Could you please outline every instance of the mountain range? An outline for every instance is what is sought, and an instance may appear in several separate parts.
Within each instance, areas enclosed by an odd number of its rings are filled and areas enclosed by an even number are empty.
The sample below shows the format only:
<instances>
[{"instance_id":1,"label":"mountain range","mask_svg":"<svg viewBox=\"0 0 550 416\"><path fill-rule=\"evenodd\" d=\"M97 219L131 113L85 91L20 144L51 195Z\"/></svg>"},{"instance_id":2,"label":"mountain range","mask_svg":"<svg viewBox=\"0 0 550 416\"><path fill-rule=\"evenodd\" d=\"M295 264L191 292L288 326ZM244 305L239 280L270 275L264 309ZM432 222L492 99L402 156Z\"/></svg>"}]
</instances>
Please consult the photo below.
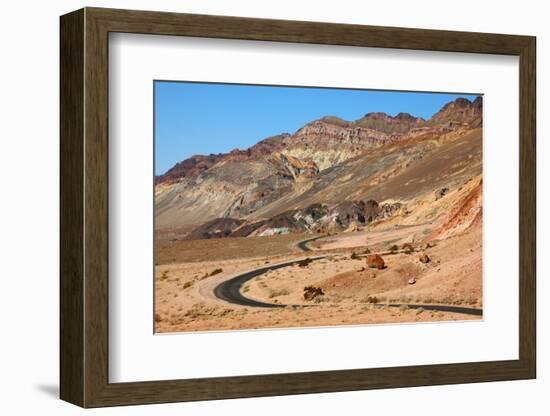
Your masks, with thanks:
<instances>
[{"instance_id":1,"label":"mountain range","mask_svg":"<svg viewBox=\"0 0 550 416\"><path fill-rule=\"evenodd\" d=\"M357 120L348 121L331 115L308 123L292 134L284 133L263 139L247 149L235 149L227 153L193 156L176 164L165 173L155 178L155 228L159 236L194 239L235 236L269 235L295 231L324 232L341 231L358 224L370 224L397 215L408 215L417 200L437 201L447 190L458 187L482 173L482 98L478 97L473 102L461 97L446 104L427 121L404 112L393 116L379 112L369 113Z\"/></svg>"}]
</instances>

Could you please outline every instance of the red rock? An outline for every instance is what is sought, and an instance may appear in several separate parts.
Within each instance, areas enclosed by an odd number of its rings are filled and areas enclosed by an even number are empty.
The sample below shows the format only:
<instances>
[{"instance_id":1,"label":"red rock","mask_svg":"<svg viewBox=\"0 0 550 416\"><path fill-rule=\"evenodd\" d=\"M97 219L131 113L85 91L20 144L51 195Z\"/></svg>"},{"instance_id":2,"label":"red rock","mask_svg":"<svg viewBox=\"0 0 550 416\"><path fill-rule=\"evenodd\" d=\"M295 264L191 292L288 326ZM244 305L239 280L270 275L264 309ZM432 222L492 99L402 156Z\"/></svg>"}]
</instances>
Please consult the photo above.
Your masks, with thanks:
<instances>
[{"instance_id":1,"label":"red rock","mask_svg":"<svg viewBox=\"0 0 550 416\"><path fill-rule=\"evenodd\" d=\"M431 260L427 254L423 253L419 256L419 260L420 262L425 264L430 262Z\"/></svg>"},{"instance_id":2,"label":"red rock","mask_svg":"<svg viewBox=\"0 0 550 416\"><path fill-rule=\"evenodd\" d=\"M377 254L367 255L367 264L369 268L374 268L381 269L385 268L385 263L381 256Z\"/></svg>"}]
</instances>

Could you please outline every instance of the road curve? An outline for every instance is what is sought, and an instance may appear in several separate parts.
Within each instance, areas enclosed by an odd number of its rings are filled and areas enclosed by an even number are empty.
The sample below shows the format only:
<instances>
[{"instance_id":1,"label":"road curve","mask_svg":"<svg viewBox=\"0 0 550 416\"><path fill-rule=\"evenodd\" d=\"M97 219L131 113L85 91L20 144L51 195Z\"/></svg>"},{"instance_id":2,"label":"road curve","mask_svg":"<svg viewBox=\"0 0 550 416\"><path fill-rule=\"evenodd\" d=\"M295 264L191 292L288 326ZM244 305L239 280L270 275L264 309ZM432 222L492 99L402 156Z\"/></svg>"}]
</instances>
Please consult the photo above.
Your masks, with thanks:
<instances>
[{"instance_id":1,"label":"road curve","mask_svg":"<svg viewBox=\"0 0 550 416\"><path fill-rule=\"evenodd\" d=\"M297 245L298 248L303 251L312 251L311 248L308 247L308 243L321 238L326 237L324 236L318 236L316 237L300 241Z\"/></svg>"},{"instance_id":2,"label":"road curve","mask_svg":"<svg viewBox=\"0 0 550 416\"><path fill-rule=\"evenodd\" d=\"M244 284L253 278L263 274L270 270L274 270L290 266L298 263L304 259L300 259L274 265L267 266L243 273L233 278L223 282L214 288L214 292L215 296L227 302L245 306L257 307L274 308L283 307L287 305L267 303L248 298L242 294L241 289ZM323 258L324 256L312 258L312 260Z\"/></svg>"},{"instance_id":3,"label":"road curve","mask_svg":"<svg viewBox=\"0 0 550 416\"><path fill-rule=\"evenodd\" d=\"M241 291L242 286L248 281L269 271L287 267L298 263L305 259L299 259L291 261L259 268L241 274L221 283L213 289L216 297L227 302L243 306L270 308L278 308L295 305L288 305L269 303L263 302L246 297ZM388 306L391 307L399 307L406 306L412 309L418 309L423 308L424 310L455 313L478 316L482 316L483 312L482 309L463 307L448 305L405 304L404 304L374 304L378 307ZM319 256L317 257L312 257L311 260L318 260L327 256ZM315 304L313 305L298 305L300 306L311 307L320 306Z\"/></svg>"}]
</instances>

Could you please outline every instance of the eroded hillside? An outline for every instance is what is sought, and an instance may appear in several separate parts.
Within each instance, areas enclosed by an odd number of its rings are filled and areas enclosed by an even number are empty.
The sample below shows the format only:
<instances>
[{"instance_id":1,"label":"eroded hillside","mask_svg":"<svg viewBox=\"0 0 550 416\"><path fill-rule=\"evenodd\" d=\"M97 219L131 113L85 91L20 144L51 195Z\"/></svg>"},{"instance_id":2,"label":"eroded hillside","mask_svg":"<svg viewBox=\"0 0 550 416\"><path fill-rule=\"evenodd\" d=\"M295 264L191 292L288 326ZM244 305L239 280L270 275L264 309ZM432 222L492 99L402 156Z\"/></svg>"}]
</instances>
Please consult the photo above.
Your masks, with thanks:
<instances>
[{"instance_id":1,"label":"eroded hillside","mask_svg":"<svg viewBox=\"0 0 550 416\"><path fill-rule=\"evenodd\" d=\"M329 232L345 230L354 224L365 225L399 214L403 221L417 208L420 200L429 205L438 201L437 194L456 189L482 173L482 105L481 97L472 102L461 98L446 105L428 121L402 113L394 117L381 113L370 113L358 120L350 122L333 117L327 117L309 123L293 134L283 134L268 138L245 150L234 149L231 153L205 156L198 155L177 164L165 174L156 178L155 206L156 226L159 237L167 230L179 230L177 238L208 238L232 236L257 236L291 232ZM424 206L417 221L430 221L443 213ZM379 211L376 215L368 214L374 203Z\"/></svg>"}]
</instances>

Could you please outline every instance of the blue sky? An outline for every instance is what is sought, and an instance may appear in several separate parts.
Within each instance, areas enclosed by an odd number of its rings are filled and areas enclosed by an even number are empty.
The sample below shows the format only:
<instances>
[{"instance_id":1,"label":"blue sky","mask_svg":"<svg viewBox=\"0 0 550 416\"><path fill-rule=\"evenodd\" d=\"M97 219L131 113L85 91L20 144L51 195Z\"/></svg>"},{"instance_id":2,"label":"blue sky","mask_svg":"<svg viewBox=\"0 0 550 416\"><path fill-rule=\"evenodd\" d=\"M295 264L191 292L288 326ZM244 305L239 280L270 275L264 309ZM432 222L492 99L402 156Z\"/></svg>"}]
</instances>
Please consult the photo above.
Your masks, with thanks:
<instances>
[{"instance_id":1,"label":"blue sky","mask_svg":"<svg viewBox=\"0 0 550 416\"><path fill-rule=\"evenodd\" d=\"M196 154L224 153L236 148L244 149L267 137L284 132L293 133L308 122L329 115L337 116L346 120L355 120L370 112L385 112L392 116L404 111L419 117L429 118L445 104L459 97L475 99L476 95L338 89L259 86L232 84L219 84L155 81L155 174L162 174L178 162Z\"/></svg>"}]
</instances>

